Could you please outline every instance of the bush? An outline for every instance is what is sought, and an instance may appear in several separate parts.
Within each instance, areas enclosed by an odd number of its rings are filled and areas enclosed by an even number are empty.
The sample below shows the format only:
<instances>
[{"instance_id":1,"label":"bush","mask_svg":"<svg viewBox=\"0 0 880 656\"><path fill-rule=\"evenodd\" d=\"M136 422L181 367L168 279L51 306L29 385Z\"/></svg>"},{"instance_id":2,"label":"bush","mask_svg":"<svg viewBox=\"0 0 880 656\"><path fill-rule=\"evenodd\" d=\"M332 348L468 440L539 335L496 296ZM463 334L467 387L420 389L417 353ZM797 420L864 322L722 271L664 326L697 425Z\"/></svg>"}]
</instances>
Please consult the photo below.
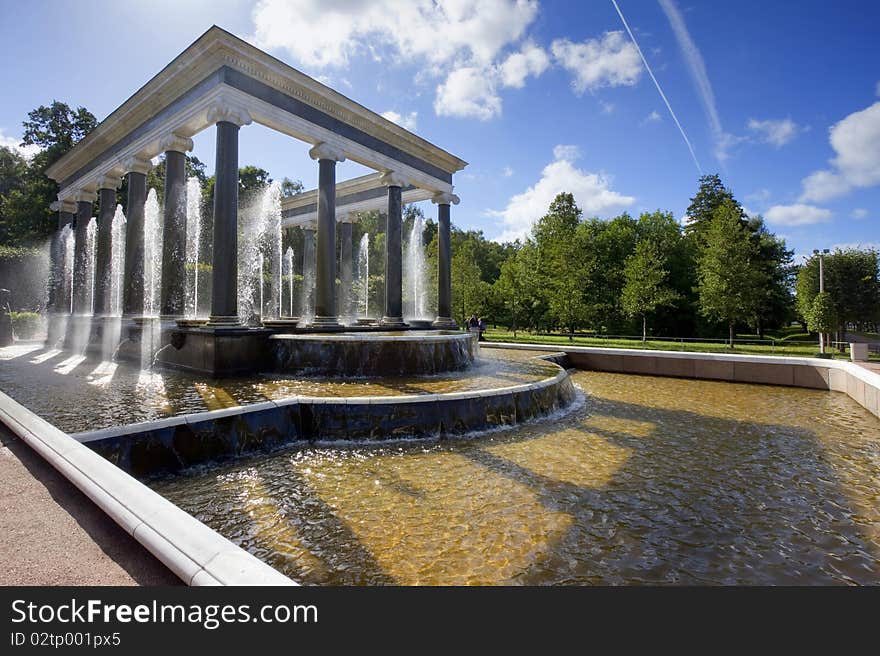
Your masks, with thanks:
<instances>
[{"instance_id":1,"label":"bush","mask_svg":"<svg viewBox=\"0 0 880 656\"><path fill-rule=\"evenodd\" d=\"M11 311L10 316L12 321L14 333L17 339L32 339L40 333L42 328L42 320L41 315L35 312L21 312Z\"/></svg>"}]
</instances>

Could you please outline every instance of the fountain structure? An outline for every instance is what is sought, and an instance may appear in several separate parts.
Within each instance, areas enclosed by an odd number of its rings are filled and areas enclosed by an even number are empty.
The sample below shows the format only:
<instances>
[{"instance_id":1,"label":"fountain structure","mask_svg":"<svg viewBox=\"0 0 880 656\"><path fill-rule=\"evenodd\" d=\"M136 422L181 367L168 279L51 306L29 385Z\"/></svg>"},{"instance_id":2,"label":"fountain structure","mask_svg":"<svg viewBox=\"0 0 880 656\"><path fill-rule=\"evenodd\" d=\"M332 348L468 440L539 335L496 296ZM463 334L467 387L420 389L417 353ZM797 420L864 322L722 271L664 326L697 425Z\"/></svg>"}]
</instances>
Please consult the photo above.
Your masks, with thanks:
<instances>
[{"instance_id":1,"label":"fountain structure","mask_svg":"<svg viewBox=\"0 0 880 656\"><path fill-rule=\"evenodd\" d=\"M141 367L182 370L209 378L260 375L315 379L349 376L376 381L402 376L469 376L478 353L474 335L459 331L451 317L450 254L450 207L460 201L453 193L452 176L467 163L214 26L46 171L60 186L52 304L54 333L72 349L140 363ZM548 364L553 370L542 380L455 395L431 394L396 398L393 406L351 398L340 415L340 406L298 396L287 400L281 440L320 437L415 435L465 431L518 421L569 403L573 393L564 370ZM277 182L239 203L238 146L240 129L254 122L310 144L309 156L317 162L318 187L283 199ZM215 128L216 152L212 234L205 245L201 214L202 191L196 178L186 179L186 156L196 132ZM408 235L401 234L403 205L431 199L438 209L438 255L436 313L431 313L426 270L423 217L417 217ZM378 210L384 217L384 306L370 306L369 235L362 235L356 251L352 230L361 212ZM337 183L336 164L351 158L376 172ZM201 254L212 254L209 313L200 312L205 291L199 277ZM153 158L165 154L164 190L147 189L146 178ZM242 406L228 412L248 418L244 425L278 425L273 411L264 416ZM125 462L135 445L154 439L122 426L113 439L127 435ZM303 247L282 251L284 230L300 229ZM122 176L128 180L125 213L115 203ZM204 438L191 435L178 438L198 451ZM301 257L302 285L294 290L296 260ZM347 427L332 431L326 417L335 416ZM93 448L110 448L107 441L88 439ZM98 199L97 218L90 216Z\"/></svg>"}]
</instances>

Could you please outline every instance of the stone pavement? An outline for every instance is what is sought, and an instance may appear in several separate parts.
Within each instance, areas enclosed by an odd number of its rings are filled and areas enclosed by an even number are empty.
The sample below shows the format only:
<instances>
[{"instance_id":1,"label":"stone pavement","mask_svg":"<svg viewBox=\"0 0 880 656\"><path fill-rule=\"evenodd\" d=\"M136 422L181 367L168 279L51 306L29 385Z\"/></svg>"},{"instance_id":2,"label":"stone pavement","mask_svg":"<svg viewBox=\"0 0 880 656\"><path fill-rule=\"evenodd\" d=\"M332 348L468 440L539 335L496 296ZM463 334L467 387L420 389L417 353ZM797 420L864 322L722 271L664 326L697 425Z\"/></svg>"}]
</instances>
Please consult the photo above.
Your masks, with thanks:
<instances>
[{"instance_id":1,"label":"stone pavement","mask_svg":"<svg viewBox=\"0 0 880 656\"><path fill-rule=\"evenodd\" d=\"M179 585L181 581L26 444L0 424L0 554L0 585Z\"/></svg>"}]
</instances>

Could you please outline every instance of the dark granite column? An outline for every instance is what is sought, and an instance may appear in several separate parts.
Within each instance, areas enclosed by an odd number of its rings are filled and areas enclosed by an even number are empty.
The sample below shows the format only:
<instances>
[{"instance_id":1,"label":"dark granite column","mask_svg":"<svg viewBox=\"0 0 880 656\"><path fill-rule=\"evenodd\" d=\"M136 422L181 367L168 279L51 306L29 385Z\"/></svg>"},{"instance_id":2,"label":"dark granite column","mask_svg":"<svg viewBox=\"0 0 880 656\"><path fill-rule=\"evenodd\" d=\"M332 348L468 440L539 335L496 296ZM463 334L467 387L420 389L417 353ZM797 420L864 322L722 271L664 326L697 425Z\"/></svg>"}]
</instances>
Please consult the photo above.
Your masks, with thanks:
<instances>
[{"instance_id":1,"label":"dark granite column","mask_svg":"<svg viewBox=\"0 0 880 656\"><path fill-rule=\"evenodd\" d=\"M107 179L101 183L99 194L100 205L97 220L97 229L95 267L94 313L98 316L110 314L110 277L112 246L112 226L116 205L116 179Z\"/></svg>"},{"instance_id":2,"label":"dark granite column","mask_svg":"<svg viewBox=\"0 0 880 656\"><path fill-rule=\"evenodd\" d=\"M144 311L144 208L147 194L146 175L150 167L150 161L137 159L128 162L127 187L126 245L124 269L123 298L123 315L128 316L142 316Z\"/></svg>"},{"instance_id":3,"label":"dark granite column","mask_svg":"<svg viewBox=\"0 0 880 656\"><path fill-rule=\"evenodd\" d=\"M91 294L93 281L88 279L88 263L89 255L87 251L87 227L92 216L93 204L97 196L93 191L84 191L76 194L77 206L75 233L74 275L73 280L73 314L92 314L92 299Z\"/></svg>"},{"instance_id":4,"label":"dark granite column","mask_svg":"<svg viewBox=\"0 0 880 656\"><path fill-rule=\"evenodd\" d=\"M350 218L346 217L340 225L341 238L340 253L340 314L345 320L354 321L354 310L352 306L353 257L352 230L352 223Z\"/></svg>"},{"instance_id":5,"label":"dark granite column","mask_svg":"<svg viewBox=\"0 0 880 656\"><path fill-rule=\"evenodd\" d=\"M238 147L239 125L225 120L216 123L216 152L214 200L212 289L211 313L208 325L214 327L240 327L237 302L237 266L238 250L237 246L238 226L237 214L238 200Z\"/></svg>"},{"instance_id":6,"label":"dark granite column","mask_svg":"<svg viewBox=\"0 0 880 656\"><path fill-rule=\"evenodd\" d=\"M319 143L312 148L308 154L319 162L319 182L318 186L315 297L315 316L310 326L320 328L339 328L336 311L336 162L346 159L339 150L326 143Z\"/></svg>"},{"instance_id":7,"label":"dark granite column","mask_svg":"<svg viewBox=\"0 0 880 656\"><path fill-rule=\"evenodd\" d=\"M192 140L173 135L162 144L165 151L165 185L162 274L161 285L160 314L163 318L181 317L184 312L186 269L186 192L185 153L193 148Z\"/></svg>"},{"instance_id":8,"label":"dark granite column","mask_svg":"<svg viewBox=\"0 0 880 656\"><path fill-rule=\"evenodd\" d=\"M405 326L402 315L402 244L401 240L402 222L402 196L401 189L404 183L392 174L385 174L384 181L388 188L388 209L386 217L385 289L385 314L379 323L390 328L396 328Z\"/></svg>"},{"instance_id":9,"label":"dark granite column","mask_svg":"<svg viewBox=\"0 0 880 656\"><path fill-rule=\"evenodd\" d=\"M457 325L451 314L451 258L450 235L450 203L458 203L457 197L451 194L438 194L433 200L438 206L438 315L433 325L438 328L446 328L455 329Z\"/></svg>"},{"instance_id":10,"label":"dark granite column","mask_svg":"<svg viewBox=\"0 0 880 656\"><path fill-rule=\"evenodd\" d=\"M50 313L69 313L71 309L69 296L65 295L65 286L63 261L65 255L63 251L64 245L61 240L65 226L72 224L76 207L75 203L68 201L57 201L52 204L51 209L58 212L58 228L52 235L50 251L49 296L47 308Z\"/></svg>"}]
</instances>

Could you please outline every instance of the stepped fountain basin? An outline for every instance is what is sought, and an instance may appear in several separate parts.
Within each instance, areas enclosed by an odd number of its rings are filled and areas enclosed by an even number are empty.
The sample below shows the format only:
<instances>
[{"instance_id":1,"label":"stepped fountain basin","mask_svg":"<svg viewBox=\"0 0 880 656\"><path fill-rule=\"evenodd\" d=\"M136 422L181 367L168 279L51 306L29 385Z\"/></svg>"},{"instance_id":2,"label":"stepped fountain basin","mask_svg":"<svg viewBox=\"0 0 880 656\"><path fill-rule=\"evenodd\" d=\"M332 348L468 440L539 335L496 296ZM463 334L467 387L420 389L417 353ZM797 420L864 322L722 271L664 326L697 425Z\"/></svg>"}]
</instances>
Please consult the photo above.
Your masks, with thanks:
<instances>
[{"instance_id":1,"label":"stepped fountain basin","mask_svg":"<svg viewBox=\"0 0 880 656\"><path fill-rule=\"evenodd\" d=\"M440 373L465 369L473 363L478 349L475 335L456 331L413 330L407 331L348 332L327 334L275 334L268 339L272 371L276 373L305 373L310 375L387 376Z\"/></svg>"},{"instance_id":2,"label":"stepped fountain basin","mask_svg":"<svg viewBox=\"0 0 880 656\"><path fill-rule=\"evenodd\" d=\"M544 359L482 358L466 370L427 376L351 377L283 376L272 374L217 380L182 371L145 372L124 363L109 363L35 346L28 350L18 346L0 350L0 389L126 471L141 478L173 472L204 463L270 451L296 443L325 442L371 443L389 439L438 439L522 423L568 406L577 395L565 368Z\"/></svg>"}]
</instances>

